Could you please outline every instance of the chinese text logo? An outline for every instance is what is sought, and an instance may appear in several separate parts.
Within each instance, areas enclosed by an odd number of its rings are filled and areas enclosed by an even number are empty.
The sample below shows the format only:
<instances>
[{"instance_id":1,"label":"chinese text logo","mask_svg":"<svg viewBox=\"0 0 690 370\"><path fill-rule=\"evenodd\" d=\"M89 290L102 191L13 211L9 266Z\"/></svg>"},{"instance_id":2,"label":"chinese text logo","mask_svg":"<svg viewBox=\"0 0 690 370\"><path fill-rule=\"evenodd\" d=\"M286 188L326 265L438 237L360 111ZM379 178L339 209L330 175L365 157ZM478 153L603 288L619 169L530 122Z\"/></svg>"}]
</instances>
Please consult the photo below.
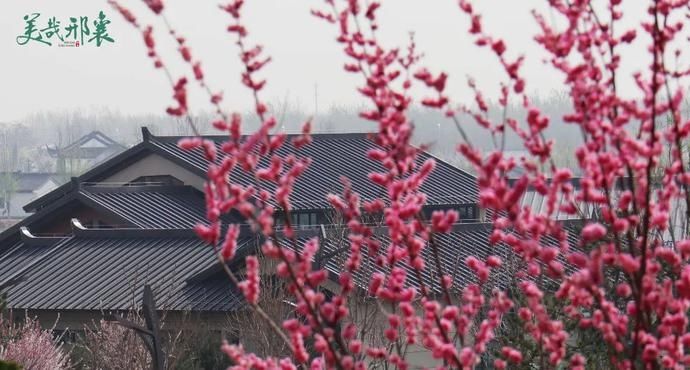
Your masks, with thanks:
<instances>
[{"instance_id":1,"label":"chinese text logo","mask_svg":"<svg viewBox=\"0 0 690 370\"><path fill-rule=\"evenodd\" d=\"M65 47L77 47L86 45L86 43L93 44L98 47L105 43L114 43L115 40L109 35L107 26L112 22L106 16L103 11L100 11L96 19L90 23L89 18L85 16L75 17L70 17L66 26L61 26L61 21L53 17L48 18L43 28L36 24L41 15L40 13L34 13L24 16L25 25L23 34L16 36L16 43L23 46L31 43L35 43L52 46L53 42L57 42L58 46Z\"/></svg>"}]
</instances>

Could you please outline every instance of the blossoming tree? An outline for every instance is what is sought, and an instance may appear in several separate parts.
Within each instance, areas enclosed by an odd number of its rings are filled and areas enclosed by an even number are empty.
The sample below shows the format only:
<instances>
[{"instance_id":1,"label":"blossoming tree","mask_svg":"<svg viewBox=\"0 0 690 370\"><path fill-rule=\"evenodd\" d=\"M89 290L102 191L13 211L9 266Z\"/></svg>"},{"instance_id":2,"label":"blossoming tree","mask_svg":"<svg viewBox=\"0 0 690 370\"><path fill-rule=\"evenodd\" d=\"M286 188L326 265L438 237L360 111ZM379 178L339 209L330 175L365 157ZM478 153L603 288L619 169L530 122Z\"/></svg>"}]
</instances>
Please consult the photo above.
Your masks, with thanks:
<instances>
[{"instance_id":1,"label":"blossoming tree","mask_svg":"<svg viewBox=\"0 0 690 370\"><path fill-rule=\"evenodd\" d=\"M549 0L544 2L563 25L552 25L537 11L533 16L540 29L536 39L548 55L548 65L562 75L561 83L571 102L571 110L561 119L580 128L583 142L575 153L581 176L575 188L571 170L557 167L551 159L555 144L544 134L550 120L525 93L529 78L521 69L524 58L483 25L482 17L468 0L458 1L458 15L472 20L466 36L487 52L476 56L498 59L506 76L496 99L505 114L491 120L484 95L472 81L468 85L475 98L472 104L460 105L445 93L447 74L422 65L414 41L402 48L384 46L377 37L379 0L326 0L313 14L335 28L346 60L344 71L361 77L358 92L371 103L361 116L378 124L372 139L378 146L367 154L385 170L368 176L386 192L381 199L363 201L345 179L342 194L332 194L329 200L347 224L349 247L338 279L339 289L328 299L320 287L329 276L312 263L322 241L315 239L298 244L290 217L292 187L311 163L307 156L281 155L279 149L285 145L301 148L310 143L310 122L305 123L302 134L292 138L275 131L276 121L260 95L265 83L258 75L270 60L260 46L252 44L242 14L243 0L232 0L220 8L230 16L227 30L235 39L243 66L242 83L254 99L254 111L262 123L258 131L242 133L240 114L226 112L220 94L213 92L184 38L170 28L182 58L219 116L213 126L229 135L220 148L198 136L179 142L184 149L203 150L209 162L206 195L210 226L197 226L199 236L213 245L231 280L242 290L248 304L290 348L290 357L262 359L239 345L226 344L222 348L239 368L364 368L375 362L402 369L409 368L407 347L414 344L426 348L439 366L468 369L484 364L499 369L522 366L548 368L680 369L690 367L688 316L690 305L690 241L685 228L669 243L663 243L675 204L690 216L689 159L684 149L690 130L690 123L681 110L690 69L683 65L684 25L689 13L688 0L646 0L647 14L629 28L620 22L628 1ZM455 211L436 211L428 221L422 215L426 197L419 189L436 165L431 160L418 165L419 149L410 144L414 129L406 113L416 103L442 111L463 135L457 150L476 168L480 205L490 214L493 227L490 244L507 246L521 262L511 294L487 282L506 262L498 256L472 257L463 262L477 275L476 283L458 288L437 260L421 258L425 248L438 257L437 235L449 232L459 216ZM240 278L223 262L235 258L239 226L221 226L219 215L236 210L263 236L262 256L276 261L274 274L282 279L295 304L298 317L278 323L261 309L261 269L257 255L245 256L246 276ZM167 113L189 118L187 100L188 78L176 79L159 56L150 26L143 26L129 10L111 0L124 17L141 32L155 67L163 69L173 86L175 104ZM358 335L358 323L351 318L348 302L354 293L363 291L378 302L384 328L381 342L363 341ZM647 67L631 76L620 74L621 51L636 38L643 38L647 49ZM476 123L495 138L496 150L484 154L474 147L462 128ZM376 260L385 273L374 273L368 286L357 285L352 278L370 253L383 256ZM583 216L578 243L568 243L568 231L554 216L557 212ZM519 160L505 156L503 143L508 132L517 135L530 155ZM528 189L545 196L547 206L539 213L519 204ZM362 218L381 213L388 241L382 244ZM427 270L437 274L439 291L430 286L413 287L406 282ZM586 334L598 341L600 359L573 345ZM522 341L507 342L500 339L507 319L519 328ZM622 94L618 89L621 79L633 79L639 94ZM231 181L237 170L255 177L254 185L240 185ZM154 13L164 18L164 4L159 0L144 0ZM520 102L526 115L514 116L507 111L510 102ZM518 165L525 171L514 183L506 175ZM414 85L425 87L427 92L421 99L411 92ZM593 214L581 214L581 203L598 210ZM525 340L537 354L528 358Z\"/></svg>"}]
</instances>

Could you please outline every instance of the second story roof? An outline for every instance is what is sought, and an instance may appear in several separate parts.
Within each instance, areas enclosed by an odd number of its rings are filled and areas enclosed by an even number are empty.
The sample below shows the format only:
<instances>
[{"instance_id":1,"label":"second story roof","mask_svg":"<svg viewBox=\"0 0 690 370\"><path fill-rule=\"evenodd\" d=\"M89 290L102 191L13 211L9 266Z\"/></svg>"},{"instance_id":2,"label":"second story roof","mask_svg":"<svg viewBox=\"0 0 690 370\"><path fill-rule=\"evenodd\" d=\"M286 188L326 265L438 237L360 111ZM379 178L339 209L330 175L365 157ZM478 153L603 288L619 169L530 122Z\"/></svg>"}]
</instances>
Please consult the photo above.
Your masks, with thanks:
<instances>
[{"instance_id":1,"label":"second story roof","mask_svg":"<svg viewBox=\"0 0 690 370\"><path fill-rule=\"evenodd\" d=\"M368 174L384 170L380 163L368 158L367 152L377 147L368 134L314 134L312 143L298 151L288 142L279 153L283 155L292 154L312 157L312 162L310 166L295 184L291 201L295 209L318 209L331 208L326 198L329 193L340 193L342 189L341 177L346 177L353 183L353 189L361 195L364 200L385 197L385 189L369 181ZM96 182L101 181L146 156L153 154L161 157L197 177L200 183L205 180L207 164L200 150L186 151L179 148L177 144L182 137L168 136L156 137L143 127L143 142L113 157L81 175L80 182ZM422 186L422 191L428 195L427 203L431 205L458 204L472 204L477 202L478 196L476 178L472 175L437 158L436 168ZM24 206L27 211L34 211L43 207L58 198L69 192L69 185L65 185L49 194ZM232 180L246 185L255 183L250 174L236 172L231 176ZM225 138L220 136L206 136L219 147ZM429 153L421 152L418 159L419 164L433 156ZM269 164L262 162L261 167Z\"/></svg>"},{"instance_id":2,"label":"second story roof","mask_svg":"<svg viewBox=\"0 0 690 370\"><path fill-rule=\"evenodd\" d=\"M206 222L206 214L203 194L189 186L171 186L139 185L133 184L129 186L112 187L108 186L82 186L78 193L85 198L110 211L122 218L134 227L146 229L191 229L197 224Z\"/></svg>"},{"instance_id":3,"label":"second story roof","mask_svg":"<svg viewBox=\"0 0 690 370\"><path fill-rule=\"evenodd\" d=\"M176 311L231 311L242 306L243 300L240 293L232 289L228 279L221 280L214 276L202 279L196 278L199 273L218 263L212 248L199 239L189 230L158 231L125 229L114 232L110 230L82 230L71 236L58 239L50 239L27 236L11 250L0 255L0 265L11 264L14 268L0 271L0 282L8 296L8 302L11 307L44 310L128 310L141 296L144 285L151 285L160 309Z\"/></svg>"}]
</instances>

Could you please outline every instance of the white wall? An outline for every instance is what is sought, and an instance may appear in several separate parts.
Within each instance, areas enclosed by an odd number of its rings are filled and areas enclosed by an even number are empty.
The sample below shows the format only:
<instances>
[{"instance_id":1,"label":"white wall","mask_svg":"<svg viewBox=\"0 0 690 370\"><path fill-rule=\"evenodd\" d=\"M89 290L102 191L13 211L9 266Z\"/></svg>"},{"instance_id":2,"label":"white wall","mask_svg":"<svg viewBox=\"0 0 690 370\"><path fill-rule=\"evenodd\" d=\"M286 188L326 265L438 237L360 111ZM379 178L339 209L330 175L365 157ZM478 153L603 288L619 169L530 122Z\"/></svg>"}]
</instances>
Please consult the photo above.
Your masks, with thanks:
<instances>
[{"instance_id":1,"label":"white wall","mask_svg":"<svg viewBox=\"0 0 690 370\"><path fill-rule=\"evenodd\" d=\"M180 180L186 185L192 186L202 191L205 179L161 156L156 154L150 154L100 182L125 183L134 180L139 177L144 176L170 175Z\"/></svg>"},{"instance_id":2,"label":"white wall","mask_svg":"<svg viewBox=\"0 0 690 370\"><path fill-rule=\"evenodd\" d=\"M17 218L23 218L29 215L31 213L27 213L22 209L26 204L42 196L58 187L58 184L51 180L49 180L33 192L17 192L12 194L10 200L9 214L3 214L2 217ZM4 212L3 209L0 213Z\"/></svg>"},{"instance_id":3,"label":"white wall","mask_svg":"<svg viewBox=\"0 0 690 370\"><path fill-rule=\"evenodd\" d=\"M3 215L2 217L15 218L22 218L30 215L24 211L22 207L36 198L34 194L35 193L24 192L20 193L12 193L9 200L10 203L9 208L9 214L3 213L6 211L2 209Z\"/></svg>"}]
</instances>

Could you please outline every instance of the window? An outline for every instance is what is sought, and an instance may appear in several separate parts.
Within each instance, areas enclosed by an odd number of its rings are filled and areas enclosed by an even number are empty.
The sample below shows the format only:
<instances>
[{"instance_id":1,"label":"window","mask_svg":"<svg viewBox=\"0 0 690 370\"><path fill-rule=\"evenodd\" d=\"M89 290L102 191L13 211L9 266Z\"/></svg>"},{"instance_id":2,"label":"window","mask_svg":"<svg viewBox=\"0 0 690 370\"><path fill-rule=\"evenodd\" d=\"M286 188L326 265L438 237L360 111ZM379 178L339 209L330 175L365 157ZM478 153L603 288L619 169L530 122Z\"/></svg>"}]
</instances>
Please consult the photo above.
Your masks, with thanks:
<instances>
[{"instance_id":1,"label":"window","mask_svg":"<svg viewBox=\"0 0 690 370\"><path fill-rule=\"evenodd\" d=\"M431 218L434 211L442 211L446 212L450 210L457 210L459 219L458 222L470 222L478 220L479 216L478 209L476 205L459 205L457 206L444 206L426 207L424 211L426 218L429 219Z\"/></svg>"},{"instance_id":2,"label":"window","mask_svg":"<svg viewBox=\"0 0 690 370\"><path fill-rule=\"evenodd\" d=\"M476 207L471 205L467 205L465 206L458 206L457 210L459 214L459 218L462 220L472 220L477 219L476 211Z\"/></svg>"},{"instance_id":3,"label":"window","mask_svg":"<svg viewBox=\"0 0 690 370\"><path fill-rule=\"evenodd\" d=\"M137 178L129 183L128 185L141 185L145 184L162 185L183 185L184 183L180 180L172 176L168 175L155 175L153 176L142 176Z\"/></svg>"},{"instance_id":4,"label":"window","mask_svg":"<svg viewBox=\"0 0 690 370\"><path fill-rule=\"evenodd\" d=\"M82 225L88 229L99 229L110 228L110 226L106 223L98 219L93 218L95 219L86 220L82 222L81 221Z\"/></svg>"},{"instance_id":5,"label":"window","mask_svg":"<svg viewBox=\"0 0 690 370\"><path fill-rule=\"evenodd\" d=\"M315 212L293 212L290 214L291 220L292 227L307 228L319 225L318 218L318 214ZM276 218L278 225L283 225L283 216L277 214Z\"/></svg>"}]
</instances>

